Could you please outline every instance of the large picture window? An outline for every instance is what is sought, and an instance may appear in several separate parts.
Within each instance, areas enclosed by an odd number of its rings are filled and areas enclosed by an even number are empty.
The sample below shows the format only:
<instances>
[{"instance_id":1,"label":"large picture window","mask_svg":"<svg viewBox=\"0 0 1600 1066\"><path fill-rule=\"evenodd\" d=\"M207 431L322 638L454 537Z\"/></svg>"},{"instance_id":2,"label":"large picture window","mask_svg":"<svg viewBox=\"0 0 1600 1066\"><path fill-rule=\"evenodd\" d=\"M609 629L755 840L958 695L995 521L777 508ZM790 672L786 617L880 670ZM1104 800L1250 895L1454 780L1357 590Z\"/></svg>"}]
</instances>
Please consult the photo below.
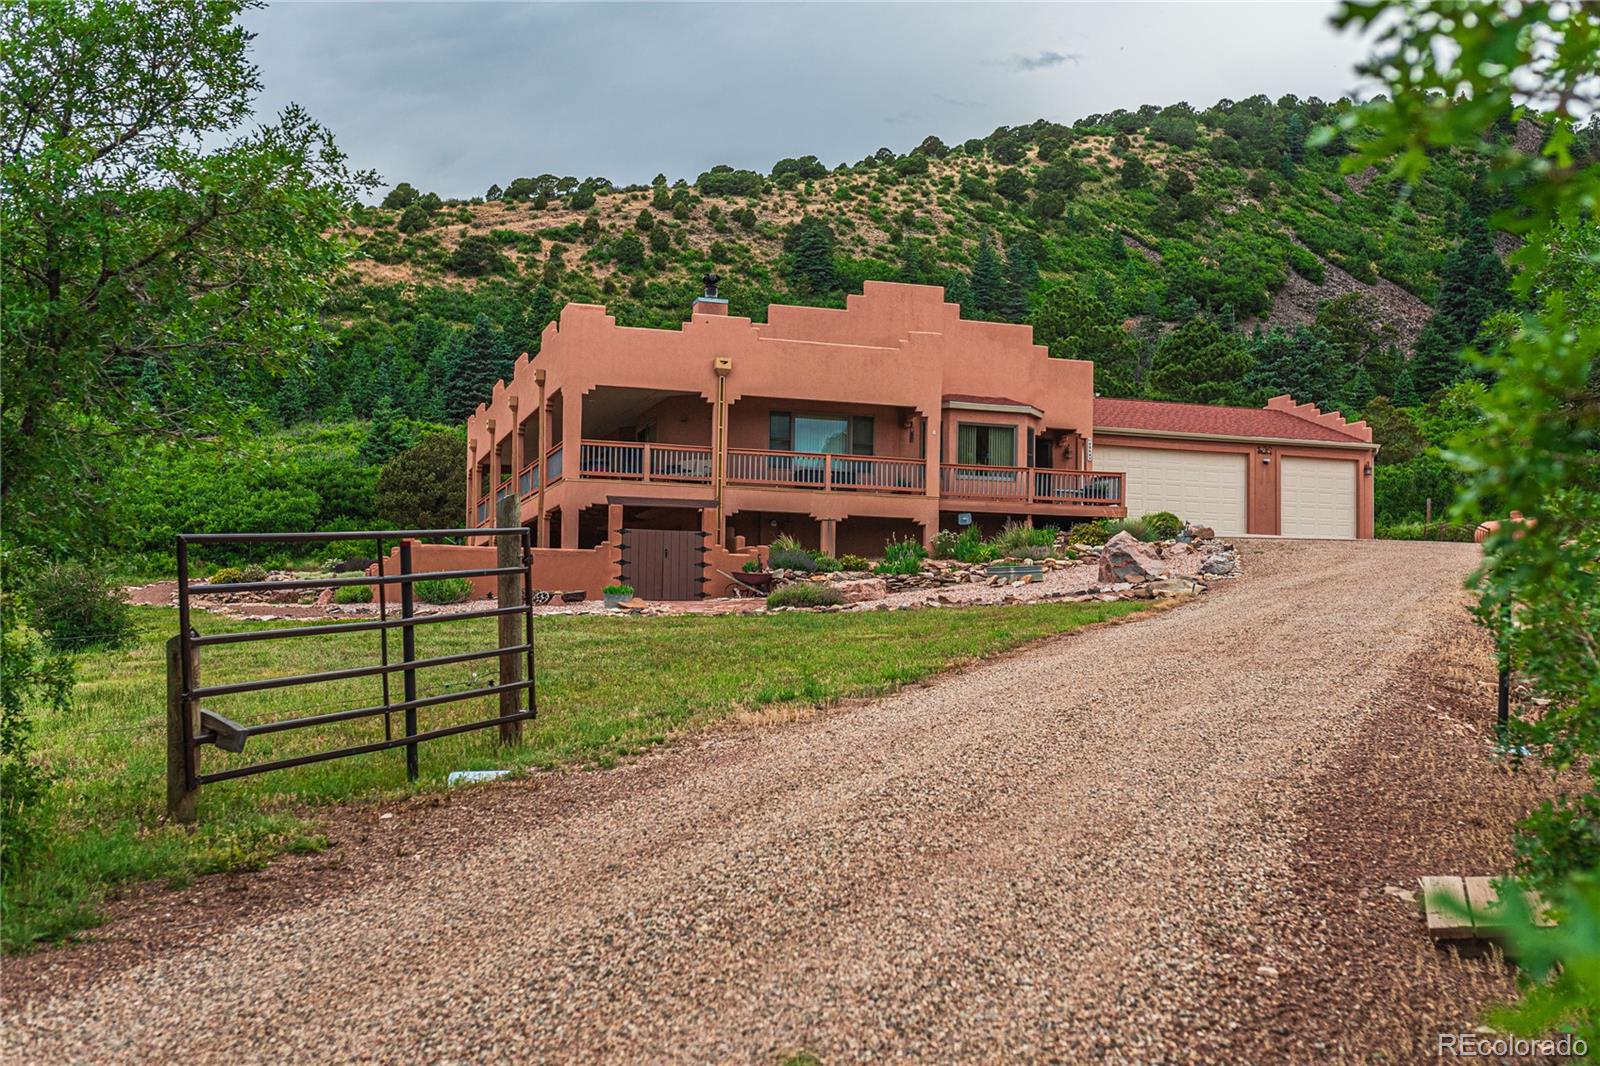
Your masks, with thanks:
<instances>
[{"instance_id":1,"label":"large picture window","mask_svg":"<svg viewBox=\"0 0 1600 1066\"><path fill-rule=\"evenodd\" d=\"M1016 466L1016 430L1015 426L959 423L957 437L957 463L964 465L993 466Z\"/></svg>"},{"instance_id":2,"label":"large picture window","mask_svg":"<svg viewBox=\"0 0 1600 1066\"><path fill-rule=\"evenodd\" d=\"M793 451L812 454L873 455L874 419L870 416L792 414L788 412L772 412L769 421L769 448L774 451Z\"/></svg>"}]
</instances>

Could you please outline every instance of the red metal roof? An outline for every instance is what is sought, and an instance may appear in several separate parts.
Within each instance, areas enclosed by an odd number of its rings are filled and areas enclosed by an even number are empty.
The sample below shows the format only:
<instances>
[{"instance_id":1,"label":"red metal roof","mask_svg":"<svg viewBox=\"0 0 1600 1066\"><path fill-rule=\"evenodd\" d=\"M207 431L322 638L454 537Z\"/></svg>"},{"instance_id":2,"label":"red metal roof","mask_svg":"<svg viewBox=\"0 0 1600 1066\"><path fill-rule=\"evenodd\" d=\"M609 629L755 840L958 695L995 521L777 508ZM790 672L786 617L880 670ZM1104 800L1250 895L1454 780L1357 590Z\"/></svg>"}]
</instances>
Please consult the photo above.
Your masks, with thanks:
<instances>
[{"instance_id":1,"label":"red metal roof","mask_svg":"<svg viewBox=\"0 0 1600 1066\"><path fill-rule=\"evenodd\" d=\"M1096 397L1094 405L1094 422L1097 430L1147 431L1211 436L1292 439L1346 444L1367 442L1355 434L1338 431L1330 426L1280 410L1205 405Z\"/></svg>"}]
</instances>

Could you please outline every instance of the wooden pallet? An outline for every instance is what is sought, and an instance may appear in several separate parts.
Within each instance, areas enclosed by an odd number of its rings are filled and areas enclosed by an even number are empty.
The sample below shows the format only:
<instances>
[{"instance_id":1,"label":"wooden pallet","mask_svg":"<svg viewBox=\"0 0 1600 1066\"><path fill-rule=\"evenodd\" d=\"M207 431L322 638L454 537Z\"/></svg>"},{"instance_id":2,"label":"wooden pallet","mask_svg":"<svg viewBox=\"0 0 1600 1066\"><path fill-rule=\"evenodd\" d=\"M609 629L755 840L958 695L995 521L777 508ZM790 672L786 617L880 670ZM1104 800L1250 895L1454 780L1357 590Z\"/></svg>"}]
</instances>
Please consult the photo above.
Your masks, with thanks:
<instances>
[{"instance_id":1,"label":"wooden pallet","mask_svg":"<svg viewBox=\"0 0 1600 1066\"><path fill-rule=\"evenodd\" d=\"M1492 879L1485 876L1467 877L1449 876L1423 876L1420 881L1428 933L1436 940L1497 940L1504 934L1504 913ZM1545 905L1536 893L1525 892L1523 897L1540 925L1550 925Z\"/></svg>"}]
</instances>

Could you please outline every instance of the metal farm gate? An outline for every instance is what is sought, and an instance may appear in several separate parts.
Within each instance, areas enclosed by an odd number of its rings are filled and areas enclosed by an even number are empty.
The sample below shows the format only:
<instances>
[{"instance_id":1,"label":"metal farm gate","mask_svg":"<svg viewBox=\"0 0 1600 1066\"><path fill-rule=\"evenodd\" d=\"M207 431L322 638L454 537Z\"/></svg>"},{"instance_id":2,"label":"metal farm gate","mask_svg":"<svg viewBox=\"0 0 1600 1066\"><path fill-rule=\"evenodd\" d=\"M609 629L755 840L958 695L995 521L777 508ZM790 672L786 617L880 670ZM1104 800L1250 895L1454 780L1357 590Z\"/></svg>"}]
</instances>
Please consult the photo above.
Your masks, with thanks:
<instances>
[{"instance_id":1,"label":"metal farm gate","mask_svg":"<svg viewBox=\"0 0 1600 1066\"><path fill-rule=\"evenodd\" d=\"M685 531L623 528L621 547L621 576L623 582L633 587L637 596L647 600L683 600L704 598L705 556L709 549L705 543L710 534L704 531Z\"/></svg>"}]
</instances>

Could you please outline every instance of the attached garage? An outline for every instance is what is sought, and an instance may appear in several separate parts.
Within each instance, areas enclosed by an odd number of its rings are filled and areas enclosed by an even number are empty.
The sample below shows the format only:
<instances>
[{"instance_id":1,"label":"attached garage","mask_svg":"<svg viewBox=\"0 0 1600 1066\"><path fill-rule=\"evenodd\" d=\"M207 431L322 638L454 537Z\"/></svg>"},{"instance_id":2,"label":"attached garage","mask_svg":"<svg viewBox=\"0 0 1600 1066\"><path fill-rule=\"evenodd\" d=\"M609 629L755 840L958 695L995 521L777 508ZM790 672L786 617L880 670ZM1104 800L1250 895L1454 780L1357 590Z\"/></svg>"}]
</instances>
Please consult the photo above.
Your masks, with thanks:
<instances>
[{"instance_id":1,"label":"attached garage","mask_svg":"<svg viewBox=\"0 0 1600 1066\"><path fill-rule=\"evenodd\" d=\"M1286 456L1281 459L1281 535L1288 537L1329 538L1355 538L1357 534L1357 479L1360 464L1344 459L1330 459Z\"/></svg>"},{"instance_id":2,"label":"attached garage","mask_svg":"<svg viewBox=\"0 0 1600 1066\"><path fill-rule=\"evenodd\" d=\"M1120 446L1103 444L1096 446L1094 462L1097 469L1125 472L1125 502L1130 517L1164 510L1210 527L1227 536L1247 533L1247 456L1243 454Z\"/></svg>"},{"instance_id":3,"label":"attached garage","mask_svg":"<svg viewBox=\"0 0 1600 1066\"><path fill-rule=\"evenodd\" d=\"M1342 539L1373 536L1373 460L1377 449L1368 426L1280 395L1259 409L1096 397L1092 461L1093 469L1124 472L1127 514L1134 516L1163 510L1212 527L1220 534Z\"/></svg>"}]
</instances>

